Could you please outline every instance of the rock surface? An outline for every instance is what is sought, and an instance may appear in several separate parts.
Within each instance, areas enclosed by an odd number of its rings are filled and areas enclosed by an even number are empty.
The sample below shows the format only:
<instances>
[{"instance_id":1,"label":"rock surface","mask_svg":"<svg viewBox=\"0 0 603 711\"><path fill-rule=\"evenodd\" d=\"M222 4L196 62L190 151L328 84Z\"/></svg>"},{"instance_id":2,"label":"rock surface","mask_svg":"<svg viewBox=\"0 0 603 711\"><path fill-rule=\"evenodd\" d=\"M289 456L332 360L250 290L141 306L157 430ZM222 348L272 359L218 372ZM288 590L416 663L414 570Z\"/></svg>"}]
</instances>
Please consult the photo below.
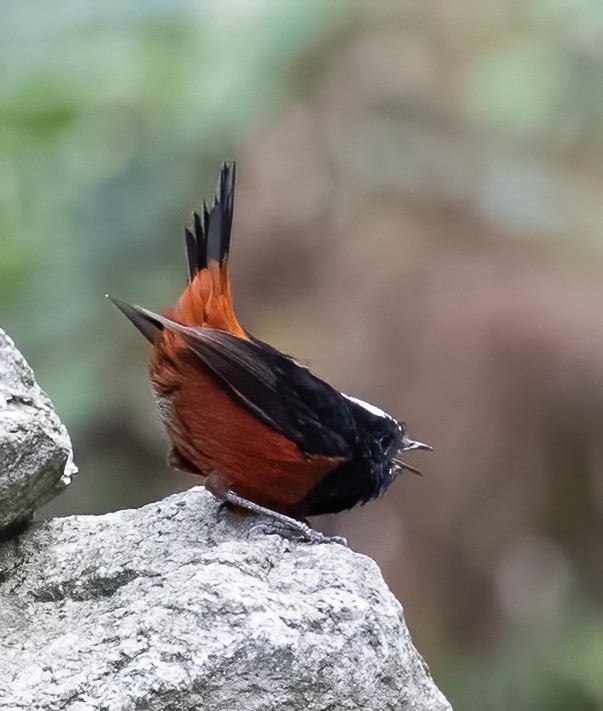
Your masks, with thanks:
<instances>
[{"instance_id":1,"label":"rock surface","mask_svg":"<svg viewBox=\"0 0 603 711\"><path fill-rule=\"evenodd\" d=\"M32 371L9 337L0 328L0 530L30 518L34 510L64 489L77 470L73 463L70 439L47 396L37 384Z\"/></svg>"},{"instance_id":2,"label":"rock surface","mask_svg":"<svg viewBox=\"0 0 603 711\"><path fill-rule=\"evenodd\" d=\"M335 543L311 545L266 533L269 521L223 509L207 491L197 488L137 510L127 510L100 516L76 516L33 524L24 534L0 545L0 709L133 711L137 709L227 711L386 709L443 710L450 708L411 642L400 606L386 586L374 561Z\"/></svg>"}]
</instances>

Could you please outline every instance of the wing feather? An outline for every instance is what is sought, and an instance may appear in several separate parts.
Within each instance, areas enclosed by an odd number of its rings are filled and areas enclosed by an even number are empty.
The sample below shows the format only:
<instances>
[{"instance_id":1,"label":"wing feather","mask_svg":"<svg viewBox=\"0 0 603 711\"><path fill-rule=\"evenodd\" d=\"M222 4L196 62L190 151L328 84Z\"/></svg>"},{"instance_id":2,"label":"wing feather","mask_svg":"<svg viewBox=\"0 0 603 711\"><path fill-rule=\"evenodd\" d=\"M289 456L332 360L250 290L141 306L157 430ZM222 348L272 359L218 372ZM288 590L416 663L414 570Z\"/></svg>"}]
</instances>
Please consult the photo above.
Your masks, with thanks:
<instances>
[{"instance_id":1,"label":"wing feather","mask_svg":"<svg viewBox=\"0 0 603 711\"><path fill-rule=\"evenodd\" d=\"M204 327L184 327L164 317L158 317L164 327L177 333L191 350L222 382L226 388L247 410L272 429L293 441L306 453L346 459L352 457L352 444L356 435L356 427L348 401L335 389L289 357L268 345L256 340L248 341L221 330Z\"/></svg>"}]
</instances>

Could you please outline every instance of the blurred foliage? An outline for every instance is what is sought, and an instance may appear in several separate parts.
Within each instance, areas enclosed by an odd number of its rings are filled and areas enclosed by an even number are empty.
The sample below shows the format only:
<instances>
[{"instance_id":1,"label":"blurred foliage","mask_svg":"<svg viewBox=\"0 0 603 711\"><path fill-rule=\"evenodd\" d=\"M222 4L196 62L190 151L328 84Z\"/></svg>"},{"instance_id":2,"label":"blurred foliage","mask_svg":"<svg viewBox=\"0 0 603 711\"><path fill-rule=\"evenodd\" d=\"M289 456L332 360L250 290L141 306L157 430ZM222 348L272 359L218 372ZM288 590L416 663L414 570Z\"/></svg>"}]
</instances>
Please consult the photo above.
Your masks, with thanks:
<instances>
[{"instance_id":1,"label":"blurred foliage","mask_svg":"<svg viewBox=\"0 0 603 711\"><path fill-rule=\"evenodd\" d=\"M175 262L173 246L165 242L166 215L176 220L198 202L198 183L211 184L219 161L231 155L262 116L277 110L287 98L287 72L291 59L319 33L325 31L340 2L251 2L199 3L195 2L107 3L81 2L76 8L67 0L49 6L38 2L16 3L3 7L0 48L2 110L0 116L0 239L3 247L0 265L0 300L5 327L16 336L57 401L67 422L84 420L109 404L99 369L105 339L91 344L98 327L99 297L108 287L166 298L169 275L157 253ZM129 263L148 260L147 284L131 283ZM68 351L71 365L67 370L57 367ZM45 354L39 363L34 359L37 352Z\"/></svg>"},{"instance_id":2,"label":"blurred foliage","mask_svg":"<svg viewBox=\"0 0 603 711\"><path fill-rule=\"evenodd\" d=\"M342 0L159 0L130 2L5 2L0 13L0 322L24 352L71 433L81 474L66 494L46 508L46 515L99 512L142 503L198 482L169 470L145 372L146 346L102 297L106 292L157 309L174 301L184 281L182 227L192 207L211 194L220 161L236 155L240 165L235 230L234 289L243 323L315 368L339 386L408 419L412 432L436 447L424 481L399 481L382 501L321 524L348 536L354 547L374 556L405 608L410 627L440 686L458 709L603 710L603 571L600 552L603 529L601 421L603 413L603 327L599 324L603 261L603 6L599 0L380 0L365 4Z\"/></svg>"},{"instance_id":3,"label":"blurred foliage","mask_svg":"<svg viewBox=\"0 0 603 711\"><path fill-rule=\"evenodd\" d=\"M580 605L569 613L561 628L554 631L531 626L518 629L510 640L496 655L463 655L441 679L445 687L447 682L456 689L455 702L457 708L470 711L486 708L496 711L512 708L531 710L564 711L568 709L576 709L597 711L603 702L603 682L600 662L603 657L603 619L599 612ZM456 650L448 650L453 656Z\"/></svg>"}]
</instances>

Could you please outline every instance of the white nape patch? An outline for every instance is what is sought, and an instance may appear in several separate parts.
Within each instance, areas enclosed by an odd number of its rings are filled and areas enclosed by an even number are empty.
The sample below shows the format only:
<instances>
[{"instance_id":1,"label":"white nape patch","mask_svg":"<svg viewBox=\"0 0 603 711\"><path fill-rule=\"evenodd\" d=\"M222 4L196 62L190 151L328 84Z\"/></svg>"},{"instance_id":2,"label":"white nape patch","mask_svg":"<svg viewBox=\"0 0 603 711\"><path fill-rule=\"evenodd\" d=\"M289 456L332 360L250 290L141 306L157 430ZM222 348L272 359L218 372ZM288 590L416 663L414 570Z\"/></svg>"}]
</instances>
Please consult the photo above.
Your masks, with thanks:
<instances>
[{"instance_id":1,"label":"white nape patch","mask_svg":"<svg viewBox=\"0 0 603 711\"><path fill-rule=\"evenodd\" d=\"M359 405L374 415L392 420L394 419L390 415L379 408L373 405L362 400L348 395L344 393L341 393L344 397L353 402Z\"/></svg>"}]
</instances>

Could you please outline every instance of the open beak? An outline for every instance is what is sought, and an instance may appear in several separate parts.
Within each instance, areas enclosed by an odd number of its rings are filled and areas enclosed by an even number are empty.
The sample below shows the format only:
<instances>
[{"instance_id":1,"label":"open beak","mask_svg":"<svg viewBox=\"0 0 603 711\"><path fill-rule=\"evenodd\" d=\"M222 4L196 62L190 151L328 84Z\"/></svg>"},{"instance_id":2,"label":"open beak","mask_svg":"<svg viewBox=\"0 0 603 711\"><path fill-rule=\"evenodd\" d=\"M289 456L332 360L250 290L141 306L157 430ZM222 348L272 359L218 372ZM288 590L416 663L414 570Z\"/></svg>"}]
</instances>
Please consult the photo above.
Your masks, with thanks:
<instances>
[{"instance_id":1,"label":"open beak","mask_svg":"<svg viewBox=\"0 0 603 711\"><path fill-rule=\"evenodd\" d=\"M416 468L403 461L400 457L401 452L405 451L417 450L432 451L432 447L422 442L411 439L404 433L400 450L399 455L393 459L402 470L407 470L417 475L422 476L422 472Z\"/></svg>"}]
</instances>

